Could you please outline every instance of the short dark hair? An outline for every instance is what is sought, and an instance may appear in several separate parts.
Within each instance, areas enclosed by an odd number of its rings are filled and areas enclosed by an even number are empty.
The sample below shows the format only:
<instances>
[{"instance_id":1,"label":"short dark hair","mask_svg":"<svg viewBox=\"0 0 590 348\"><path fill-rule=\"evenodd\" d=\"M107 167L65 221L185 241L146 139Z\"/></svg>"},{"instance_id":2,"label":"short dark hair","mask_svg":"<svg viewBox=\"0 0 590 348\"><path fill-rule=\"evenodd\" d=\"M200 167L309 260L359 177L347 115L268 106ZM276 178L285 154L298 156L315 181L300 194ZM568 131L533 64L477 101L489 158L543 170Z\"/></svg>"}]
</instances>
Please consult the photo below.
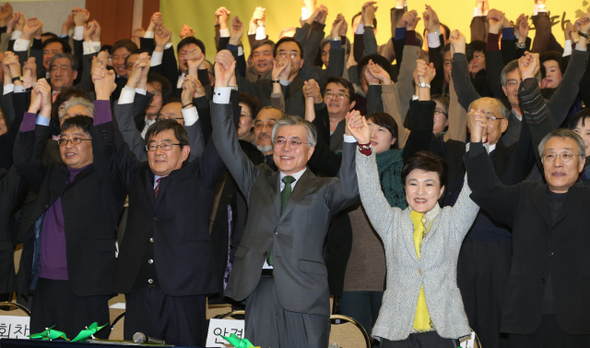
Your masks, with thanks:
<instances>
[{"instance_id":1,"label":"short dark hair","mask_svg":"<svg viewBox=\"0 0 590 348\"><path fill-rule=\"evenodd\" d=\"M184 126L180 124L174 120L169 119L165 119L154 123L148 129L145 136L145 142L147 146L151 138L162 132L169 130L173 131L174 135L178 140L181 150L184 146L189 145L189 138Z\"/></svg>"},{"instance_id":2,"label":"short dark hair","mask_svg":"<svg viewBox=\"0 0 590 348\"><path fill-rule=\"evenodd\" d=\"M276 59L277 50L279 46L283 43L288 42L295 42L300 50L300 57L303 58L304 58L304 53L303 49L301 45L298 41L291 37L283 37L283 38L279 40L276 44L274 48L273 55Z\"/></svg>"},{"instance_id":3,"label":"short dark hair","mask_svg":"<svg viewBox=\"0 0 590 348\"><path fill-rule=\"evenodd\" d=\"M430 172L434 172L438 174L441 187L446 186L447 180L447 163L443 158L428 151L419 151L409 158L403 168L401 175L404 186L407 177L413 170L418 169Z\"/></svg>"},{"instance_id":4,"label":"short dark hair","mask_svg":"<svg viewBox=\"0 0 590 348\"><path fill-rule=\"evenodd\" d=\"M351 22L350 22L352 26L353 21L354 23L355 18L363 14L361 13L363 12L359 12L355 14L352 18ZM377 29L377 21L376 17L374 17L373 22L373 28Z\"/></svg>"},{"instance_id":5,"label":"short dark hair","mask_svg":"<svg viewBox=\"0 0 590 348\"><path fill-rule=\"evenodd\" d=\"M78 127L83 130L84 133L91 137L90 129L93 124L93 118L87 116L81 115L70 117L65 119L61 129L62 133L74 127Z\"/></svg>"},{"instance_id":6,"label":"short dark hair","mask_svg":"<svg viewBox=\"0 0 590 348\"><path fill-rule=\"evenodd\" d=\"M162 100L164 100L172 95L173 91L173 89L172 85L168 79L163 76L159 74L153 73L149 73L148 76L147 83L159 83L161 87L162 91Z\"/></svg>"},{"instance_id":7,"label":"short dark hair","mask_svg":"<svg viewBox=\"0 0 590 348\"><path fill-rule=\"evenodd\" d=\"M350 103L356 101L356 95L355 90L353 85L350 81L339 76L331 76L327 79L326 84L327 85L323 88L325 89L329 83L335 83L341 85L347 89L349 93L349 99Z\"/></svg>"},{"instance_id":8,"label":"short dark hair","mask_svg":"<svg viewBox=\"0 0 590 348\"><path fill-rule=\"evenodd\" d=\"M540 68L542 77L546 77L546 73L545 66L542 64L547 61L554 60L557 62L559 67L562 74L563 75L566 67L564 67L564 62L561 54L557 51L549 51L542 53L539 58L539 60L541 64Z\"/></svg>"},{"instance_id":9,"label":"short dark hair","mask_svg":"<svg viewBox=\"0 0 590 348\"><path fill-rule=\"evenodd\" d=\"M260 109L254 118L255 119L258 115L261 112L265 110L275 110L279 112L280 112L281 118L285 116L286 115L284 111L276 106L268 105L261 108Z\"/></svg>"},{"instance_id":10,"label":"short dark hair","mask_svg":"<svg viewBox=\"0 0 590 348\"><path fill-rule=\"evenodd\" d=\"M73 71L77 71L78 67L78 62L76 58L73 54L69 53L61 53L54 55L51 60L49 65L50 69L56 59L65 58L67 58L70 62L70 67L71 67Z\"/></svg>"},{"instance_id":11,"label":"short dark hair","mask_svg":"<svg viewBox=\"0 0 590 348\"><path fill-rule=\"evenodd\" d=\"M145 49L139 48L138 49L130 53L125 59L125 65L127 65L129 58L133 56L134 55L138 55L145 52L149 53L149 51Z\"/></svg>"},{"instance_id":12,"label":"short dark hair","mask_svg":"<svg viewBox=\"0 0 590 348\"><path fill-rule=\"evenodd\" d=\"M251 50L252 52L257 49L264 45L269 45L271 46L271 50L274 52L275 45L274 41L267 39L264 40L256 41L255 42L252 46Z\"/></svg>"},{"instance_id":13,"label":"short dark hair","mask_svg":"<svg viewBox=\"0 0 590 348\"><path fill-rule=\"evenodd\" d=\"M256 96L253 95L249 93L243 92L239 92L239 103L241 103L245 104L249 107L251 114L251 118L254 120L261 106L261 104Z\"/></svg>"},{"instance_id":14,"label":"short dark hair","mask_svg":"<svg viewBox=\"0 0 590 348\"><path fill-rule=\"evenodd\" d=\"M484 53L486 52L487 44L487 43L481 40L474 40L469 43L474 52L479 51L483 51Z\"/></svg>"},{"instance_id":15,"label":"short dark hair","mask_svg":"<svg viewBox=\"0 0 590 348\"><path fill-rule=\"evenodd\" d=\"M442 23L439 25L445 29L445 34L443 36L445 40L445 42L449 40L451 30L450 29L448 26Z\"/></svg>"},{"instance_id":16,"label":"short dark hair","mask_svg":"<svg viewBox=\"0 0 590 348\"><path fill-rule=\"evenodd\" d=\"M122 39L115 42L112 46L110 52L112 56L116 50L120 48L126 48L130 53L135 51L139 48L137 46L132 40L128 39Z\"/></svg>"},{"instance_id":17,"label":"short dark hair","mask_svg":"<svg viewBox=\"0 0 590 348\"><path fill-rule=\"evenodd\" d=\"M362 81L362 76L364 67L369 63L369 60L371 60L376 64L380 66L387 71L390 75L391 77L391 73L390 70L391 66L390 62L386 58L381 55L377 54L371 54L373 55L369 55L365 56L358 62L357 73L359 81Z\"/></svg>"},{"instance_id":18,"label":"short dark hair","mask_svg":"<svg viewBox=\"0 0 590 348\"><path fill-rule=\"evenodd\" d=\"M446 117L448 118L448 113L450 102L448 96L444 94L436 94L431 96L431 100L440 102L445 108Z\"/></svg>"},{"instance_id":19,"label":"short dark hair","mask_svg":"<svg viewBox=\"0 0 590 348\"><path fill-rule=\"evenodd\" d=\"M55 33L51 32L43 32L41 35L42 39L43 37L52 38L58 38L58 37Z\"/></svg>"},{"instance_id":20,"label":"short dark hair","mask_svg":"<svg viewBox=\"0 0 590 348\"><path fill-rule=\"evenodd\" d=\"M368 115L366 119L368 121L370 121L378 126L386 128L394 138L398 139L398 127L397 123L393 120L392 116L386 113L382 112L375 112ZM399 149L397 140L393 145L390 146L391 149Z\"/></svg>"},{"instance_id":21,"label":"short dark hair","mask_svg":"<svg viewBox=\"0 0 590 348\"><path fill-rule=\"evenodd\" d=\"M569 123L569 129L574 130L577 126L581 120L582 126L585 126L586 121L590 118L590 108L585 108L575 114L571 119Z\"/></svg>"},{"instance_id":22,"label":"short dark hair","mask_svg":"<svg viewBox=\"0 0 590 348\"><path fill-rule=\"evenodd\" d=\"M50 38L44 41L42 45L42 49L43 51L46 47L48 45L55 42L59 43L62 45L62 49L63 53L71 53L72 51L70 46L69 43L68 43L61 39L57 37L50 37Z\"/></svg>"},{"instance_id":23,"label":"short dark hair","mask_svg":"<svg viewBox=\"0 0 590 348\"><path fill-rule=\"evenodd\" d=\"M190 36L181 40L177 45L177 54L180 50L180 49L186 45L190 44L194 44L198 46L201 50L204 55L206 52L205 46L203 42L200 40L192 36Z\"/></svg>"}]
</instances>

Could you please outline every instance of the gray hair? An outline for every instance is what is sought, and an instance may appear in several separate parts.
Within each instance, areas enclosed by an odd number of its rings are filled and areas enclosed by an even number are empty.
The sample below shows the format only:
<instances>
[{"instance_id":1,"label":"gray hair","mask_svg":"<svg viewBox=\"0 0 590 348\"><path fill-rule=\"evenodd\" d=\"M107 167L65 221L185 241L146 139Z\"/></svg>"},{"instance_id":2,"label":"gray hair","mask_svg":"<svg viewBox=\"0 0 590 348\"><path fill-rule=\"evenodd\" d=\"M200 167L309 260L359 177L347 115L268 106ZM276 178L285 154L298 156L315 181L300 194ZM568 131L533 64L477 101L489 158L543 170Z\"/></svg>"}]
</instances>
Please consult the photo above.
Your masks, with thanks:
<instances>
[{"instance_id":1,"label":"gray hair","mask_svg":"<svg viewBox=\"0 0 590 348\"><path fill-rule=\"evenodd\" d=\"M467 112L472 109L474 104L481 101L488 101L493 102L496 104L502 115L502 117L508 120L510 117L510 111L506 107L499 99L495 98L488 97L485 97L474 100L469 106Z\"/></svg>"},{"instance_id":2,"label":"gray hair","mask_svg":"<svg viewBox=\"0 0 590 348\"><path fill-rule=\"evenodd\" d=\"M571 130L567 129L556 129L545 136L542 140L538 146L539 155L542 157L543 155L545 146L549 139L555 137L566 138L570 138L577 142L578 149L579 153L582 157L586 157L586 154L585 150L586 146L584 141L582 137L578 134Z\"/></svg>"},{"instance_id":3,"label":"gray hair","mask_svg":"<svg viewBox=\"0 0 590 348\"><path fill-rule=\"evenodd\" d=\"M78 63L76 57L70 53L60 53L53 56L49 65L51 69L56 59L65 58L69 59L70 63L70 67L71 67L73 71L77 71L78 67Z\"/></svg>"},{"instance_id":4,"label":"gray hair","mask_svg":"<svg viewBox=\"0 0 590 348\"><path fill-rule=\"evenodd\" d=\"M518 69L519 65L518 63L518 59L516 59L506 64L501 73L501 85L505 87L507 86L507 74L513 71ZM539 81L537 82L541 82L542 77L541 76L540 70L536 73L535 78Z\"/></svg>"},{"instance_id":5,"label":"gray hair","mask_svg":"<svg viewBox=\"0 0 590 348\"><path fill-rule=\"evenodd\" d=\"M85 107L90 115L87 116L93 117L95 112L94 104L87 99L82 97L76 97L66 101L64 107L59 112L59 117L60 121L61 119L65 114L70 107L77 105L81 105Z\"/></svg>"},{"instance_id":6,"label":"gray hair","mask_svg":"<svg viewBox=\"0 0 590 348\"><path fill-rule=\"evenodd\" d=\"M276 122L273 127L272 132L272 138L273 146L275 143L275 137L277 132L280 127L285 126L304 126L307 133L307 137L308 147L317 145L317 132L316 128L312 123L297 116L285 115Z\"/></svg>"}]
</instances>

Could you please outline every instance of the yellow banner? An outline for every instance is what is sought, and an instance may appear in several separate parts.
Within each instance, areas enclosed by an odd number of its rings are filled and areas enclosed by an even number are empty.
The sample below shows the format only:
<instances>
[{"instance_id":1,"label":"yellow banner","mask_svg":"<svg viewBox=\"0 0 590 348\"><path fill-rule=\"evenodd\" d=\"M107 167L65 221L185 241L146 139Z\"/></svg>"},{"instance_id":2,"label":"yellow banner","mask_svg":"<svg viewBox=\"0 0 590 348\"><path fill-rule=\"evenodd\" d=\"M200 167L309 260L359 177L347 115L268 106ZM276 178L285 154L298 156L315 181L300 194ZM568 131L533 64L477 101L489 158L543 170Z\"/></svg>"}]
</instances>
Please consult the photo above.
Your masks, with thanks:
<instances>
[{"instance_id":1,"label":"yellow banner","mask_svg":"<svg viewBox=\"0 0 590 348\"><path fill-rule=\"evenodd\" d=\"M281 30L288 27L298 27L301 14L302 1L298 0L285 1L281 0L229 0L223 1L195 0L160 0L164 24L173 31L173 40L174 44L178 43L180 30L183 24L191 26L195 31L195 36L203 41L207 48L207 59L211 61L215 55L214 32L214 12L220 6L224 6L231 11L230 19L237 14L244 24L244 30L247 34L248 24L256 6L266 7L266 29L270 39L276 40ZM470 37L469 28L475 3L473 0L434 0L430 1L408 1L408 8L417 10L421 14L424 10L426 4L430 4L438 14L441 21L452 29L458 29L465 34L469 42ZM546 6L554 23L553 33L557 40L563 45L564 39L562 28L562 23L565 19L573 22L590 8L590 2L586 0L552 1L548 0ZM350 40L354 37L350 29L352 16L360 11L364 1L328 0L319 0L318 4L322 3L327 6L329 11L325 31L327 36L331 30L331 25L338 13L343 13L349 25L348 36ZM533 12L533 1L516 0L490 0L490 8L495 8L503 11L510 20L514 22L521 13L532 16ZM378 10L376 14L378 23L377 28L377 40L379 44L385 43L390 37L390 25L389 12L395 1L377 1ZM245 37L242 41L245 47L246 54L249 54L249 46ZM420 21L417 30L422 34L423 26ZM534 38L535 32L531 30L528 37Z\"/></svg>"}]
</instances>

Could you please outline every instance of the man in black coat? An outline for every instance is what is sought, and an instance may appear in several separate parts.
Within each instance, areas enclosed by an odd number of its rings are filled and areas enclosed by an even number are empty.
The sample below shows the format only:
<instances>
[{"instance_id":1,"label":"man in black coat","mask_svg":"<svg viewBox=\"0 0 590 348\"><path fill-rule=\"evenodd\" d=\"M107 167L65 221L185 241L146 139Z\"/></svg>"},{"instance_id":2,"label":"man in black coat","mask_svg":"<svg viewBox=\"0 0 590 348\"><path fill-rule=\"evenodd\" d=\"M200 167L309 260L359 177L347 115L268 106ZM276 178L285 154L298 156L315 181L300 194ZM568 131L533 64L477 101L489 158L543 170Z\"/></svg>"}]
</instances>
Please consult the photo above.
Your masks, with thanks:
<instances>
[{"instance_id":1,"label":"man in black coat","mask_svg":"<svg viewBox=\"0 0 590 348\"><path fill-rule=\"evenodd\" d=\"M106 112L97 114L92 131L96 162L101 162L104 176L115 177L125 187L129 197L128 224L120 246L115 283L115 291L126 295L125 339L131 339L135 332L142 332L148 336L161 338L172 344L192 346L204 346L206 335L206 295L221 292L221 278L223 274L216 265L217 255L225 250L216 248L209 233L209 220L216 186L226 168L211 141L208 145L201 158L191 162L187 161L191 150L186 129L174 120L161 120L150 126L146 134L147 163L138 161L124 141L108 107L108 102L114 78L112 72L100 71L93 78L97 91L97 99Z\"/></svg>"},{"instance_id":2,"label":"man in black coat","mask_svg":"<svg viewBox=\"0 0 590 348\"><path fill-rule=\"evenodd\" d=\"M39 191L34 207L24 216L21 236L24 246L21 264L25 281L25 288L34 291L31 320L31 332L39 332L50 326L66 333L68 337L75 337L79 331L94 322L105 325L109 320L108 300L112 293L115 265L116 224L125 198L124 189L112 178L99 175L94 161L90 130L92 119L87 116L74 116L64 121L59 142L59 147L62 163L54 162L44 167L38 157L46 143L51 107L51 86L43 79L38 81L32 93L32 99L29 111L25 114L15 146L15 163L19 174L32 186ZM108 338L108 330L104 330L98 337ZM104 109L96 108L99 113Z\"/></svg>"}]
</instances>

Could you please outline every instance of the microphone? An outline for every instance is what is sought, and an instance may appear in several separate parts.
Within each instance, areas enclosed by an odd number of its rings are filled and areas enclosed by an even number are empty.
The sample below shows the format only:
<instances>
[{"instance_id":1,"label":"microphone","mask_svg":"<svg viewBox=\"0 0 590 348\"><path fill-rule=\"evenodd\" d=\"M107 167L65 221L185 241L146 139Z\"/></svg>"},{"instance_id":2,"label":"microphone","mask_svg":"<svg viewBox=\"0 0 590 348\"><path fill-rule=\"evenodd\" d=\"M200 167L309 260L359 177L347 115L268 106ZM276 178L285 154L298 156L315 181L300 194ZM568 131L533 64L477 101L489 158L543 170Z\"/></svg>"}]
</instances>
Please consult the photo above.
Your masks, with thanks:
<instances>
[{"instance_id":1,"label":"microphone","mask_svg":"<svg viewBox=\"0 0 590 348\"><path fill-rule=\"evenodd\" d=\"M163 340L150 337L141 332L136 332L133 336L133 342L139 344L149 343L165 345L167 343Z\"/></svg>"}]
</instances>

